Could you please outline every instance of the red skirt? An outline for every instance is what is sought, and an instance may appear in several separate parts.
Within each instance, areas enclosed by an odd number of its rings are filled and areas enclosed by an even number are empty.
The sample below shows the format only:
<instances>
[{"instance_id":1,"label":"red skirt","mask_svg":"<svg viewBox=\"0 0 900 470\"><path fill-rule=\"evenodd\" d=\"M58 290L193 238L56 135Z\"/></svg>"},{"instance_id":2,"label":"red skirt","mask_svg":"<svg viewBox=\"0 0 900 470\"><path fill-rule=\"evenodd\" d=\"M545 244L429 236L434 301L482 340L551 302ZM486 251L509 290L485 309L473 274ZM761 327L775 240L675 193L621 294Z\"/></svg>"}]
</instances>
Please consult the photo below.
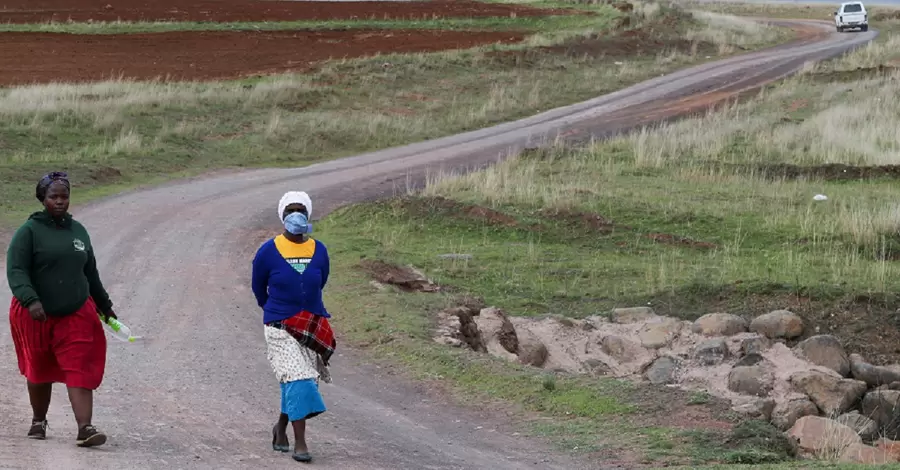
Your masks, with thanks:
<instances>
[{"instance_id":1,"label":"red skirt","mask_svg":"<svg viewBox=\"0 0 900 470\"><path fill-rule=\"evenodd\" d=\"M20 372L29 382L37 384L48 383L63 383L67 386L92 390L98 389L103 379L105 368L107 343L104 331L95 302L90 298L76 313L63 317L49 317L43 322L33 320L25 307L14 297L10 307L10 324Z\"/></svg>"}]
</instances>

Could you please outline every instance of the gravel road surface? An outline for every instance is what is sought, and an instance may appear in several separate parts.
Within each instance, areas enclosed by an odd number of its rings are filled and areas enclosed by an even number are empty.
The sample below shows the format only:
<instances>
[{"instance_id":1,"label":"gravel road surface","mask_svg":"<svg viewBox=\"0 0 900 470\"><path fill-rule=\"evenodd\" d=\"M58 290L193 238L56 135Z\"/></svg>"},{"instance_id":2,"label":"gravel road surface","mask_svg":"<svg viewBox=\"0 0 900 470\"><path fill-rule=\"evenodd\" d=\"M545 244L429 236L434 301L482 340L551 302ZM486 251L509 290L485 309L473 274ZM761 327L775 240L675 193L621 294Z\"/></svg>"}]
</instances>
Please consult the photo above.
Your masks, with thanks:
<instances>
[{"instance_id":1,"label":"gravel road surface","mask_svg":"<svg viewBox=\"0 0 900 470\"><path fill-rule=\"evenodd\" d=\"M143 343L127 344L111 340L106 381L96 397L95 423L111 436L105 447L87 450L74 447L74 422L62 387L57 386L51 408L49 440L40 442L24 439L31 416L23 379L19 376L7 321L0 322L0 468L36 469L235 468L291 468L301 465L271 451L271 427L277 415L279 392L265 356L260 315L249 289L249 263L257 246L251 237L263 231L277 232L276 203L285 190L306 189L314 199L314 219L340 205L385 195L421 181L428 170L469 169L490 163L506 154L560 135L576 140L618 132L642 123L677 115L799 70L806 60L827 58L871 41L878 32L836 34L828 22L785 22L807 33L800 42L691 68L577 105L552 110L527 119L464 134L301 168L228 172L124 194L74 209L75 216L88 227L98 251L100 269L122 319L147 338ZM553 454L544 444L516 436L502 418L442 403L439 397L367 363L361 353L344 347L332 368L335 382L322 388L330 412L310 422L309 436L317 467L336 469L552 469L611 468L601 462L578 462ZM8 305L10 295L4 282L0 304Z\"/></svg>"}]
</instances>

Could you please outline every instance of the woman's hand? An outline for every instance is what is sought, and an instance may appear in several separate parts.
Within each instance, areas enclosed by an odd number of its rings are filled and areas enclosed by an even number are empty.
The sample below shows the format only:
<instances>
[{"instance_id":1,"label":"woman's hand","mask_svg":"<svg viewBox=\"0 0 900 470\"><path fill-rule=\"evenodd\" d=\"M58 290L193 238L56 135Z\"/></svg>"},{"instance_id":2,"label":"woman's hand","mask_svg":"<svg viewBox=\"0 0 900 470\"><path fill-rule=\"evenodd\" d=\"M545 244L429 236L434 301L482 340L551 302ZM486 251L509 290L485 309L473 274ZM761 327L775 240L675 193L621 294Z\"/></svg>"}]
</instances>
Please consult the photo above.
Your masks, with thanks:
<instances>
[{"instance_id":1,"label":"woman's hand","mask_svg":"<svg viewBox=\"0 0 900 470\"><path fill-rule=\"evenodd\" d=\"M47 317L41 302L37 301L28 306L28 310L30 315L33 320L42 322L46 320Z\"/></svg>"},{"instance_id":2,"label":"woman's hand","mask_svg":"<svg viewBox=\"0 0 900 470\"><path fill-rule=\"evenodd\" d=\"M103 314L105 321L108 321L110 317L111 318L116 319L118 318L116 314L113 310L111 310L105 314Z\"/></svg>"}]
</instances>

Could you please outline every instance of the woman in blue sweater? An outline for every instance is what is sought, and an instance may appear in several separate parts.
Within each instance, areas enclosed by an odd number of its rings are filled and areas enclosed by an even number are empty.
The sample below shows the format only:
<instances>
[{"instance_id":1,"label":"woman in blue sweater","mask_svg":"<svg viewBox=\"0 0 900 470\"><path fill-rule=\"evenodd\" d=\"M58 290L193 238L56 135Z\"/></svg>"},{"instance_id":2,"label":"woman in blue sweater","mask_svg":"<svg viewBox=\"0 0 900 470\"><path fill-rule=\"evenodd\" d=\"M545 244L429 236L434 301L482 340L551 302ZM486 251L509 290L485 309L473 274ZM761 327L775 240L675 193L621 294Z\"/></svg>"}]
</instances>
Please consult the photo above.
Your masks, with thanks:
<instances>
[{"instance_id":1,"label":"woman in blue sweater","mask_svg":"<svg viewBox=\"0 0 900 470\"><path fill-rule=\"evenodd\" d=\"M295 434L294 461L307 462L312 461L305 439L306 420L327 411L317 386L320 377L330 382L327 370L328 362L337 344L322 299L322 291L329 277L330 263L325 245L309 236L313 226L308 222L311 212L311 200L305 192L288 192L281 199L278 209L279 217L284 226L284 233L266 241L258 250L252 264L252 290L263 313L264 332L267 345L267 356L281 387L281 414L273 430L273 450L286 452L290 450L287 434L287 424L291 423Z\"/></svg>"}]
</instances>

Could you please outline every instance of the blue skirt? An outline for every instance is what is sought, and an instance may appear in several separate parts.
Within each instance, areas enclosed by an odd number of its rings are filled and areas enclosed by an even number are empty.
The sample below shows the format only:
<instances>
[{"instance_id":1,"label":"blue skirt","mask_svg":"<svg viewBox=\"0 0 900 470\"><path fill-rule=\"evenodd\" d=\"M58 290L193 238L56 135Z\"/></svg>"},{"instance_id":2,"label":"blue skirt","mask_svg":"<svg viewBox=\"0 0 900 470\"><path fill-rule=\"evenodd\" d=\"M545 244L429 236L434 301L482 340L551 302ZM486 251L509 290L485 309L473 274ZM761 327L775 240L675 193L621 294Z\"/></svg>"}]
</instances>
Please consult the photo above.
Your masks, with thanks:
<instances>
[{"instance_id":1,"label":"blue skirt","mask_svg":"<svg viewBox=\"0 0 900 470\"><path fill-rule=\"evenodd\" d=\"M286 414L290 422L312 418L326 411L326 408L315 379L305 379L280 384L281 388L281 413Z\"/></svg>"}]
</instances>

